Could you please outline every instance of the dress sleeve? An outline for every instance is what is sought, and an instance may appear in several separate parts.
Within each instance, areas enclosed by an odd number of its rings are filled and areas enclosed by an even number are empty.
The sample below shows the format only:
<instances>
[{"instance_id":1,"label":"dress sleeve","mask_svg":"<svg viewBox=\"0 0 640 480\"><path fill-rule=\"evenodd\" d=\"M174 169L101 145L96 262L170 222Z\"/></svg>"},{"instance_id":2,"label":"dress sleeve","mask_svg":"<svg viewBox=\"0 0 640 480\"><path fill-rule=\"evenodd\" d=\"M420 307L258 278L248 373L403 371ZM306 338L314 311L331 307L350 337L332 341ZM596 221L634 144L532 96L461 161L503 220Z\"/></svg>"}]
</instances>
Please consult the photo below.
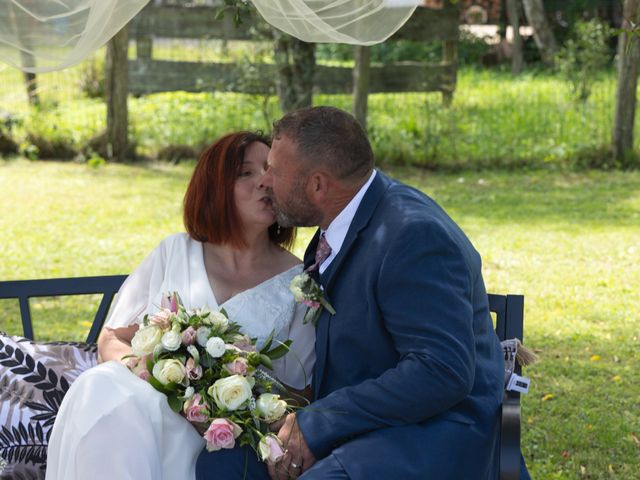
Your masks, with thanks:
<instances>
[{"instance_id":1,"label":"dress sleeve","mask_svg":"<svg viewBox=\"0 0 640 480\"><path fill-rule=\"evenodd\" d=\"M156 293L160 291L164 280L167 252L163 241L138 266L128 277L121 287L105 324L105 328L114 329L125 327L135 324L141 324L142 316L154 300Z\"/></svg>"},{"instance_id":2,"label":"dress sleeve","mask_svg":"<svg viewBox=\"0 0 640 480\"><path fill-rule=\"evenodd\" d=\"M315 328L311 322L304 324L303 319L307 307L301 304L296 304L293 315L293 319L289 326L288 338L292 340L289 352L283 357L273 362L273 370L276 377L284 384L295 389L301 390L311 384L311 379L316 357L315 356Z\"/></svg>"}]
</instances>

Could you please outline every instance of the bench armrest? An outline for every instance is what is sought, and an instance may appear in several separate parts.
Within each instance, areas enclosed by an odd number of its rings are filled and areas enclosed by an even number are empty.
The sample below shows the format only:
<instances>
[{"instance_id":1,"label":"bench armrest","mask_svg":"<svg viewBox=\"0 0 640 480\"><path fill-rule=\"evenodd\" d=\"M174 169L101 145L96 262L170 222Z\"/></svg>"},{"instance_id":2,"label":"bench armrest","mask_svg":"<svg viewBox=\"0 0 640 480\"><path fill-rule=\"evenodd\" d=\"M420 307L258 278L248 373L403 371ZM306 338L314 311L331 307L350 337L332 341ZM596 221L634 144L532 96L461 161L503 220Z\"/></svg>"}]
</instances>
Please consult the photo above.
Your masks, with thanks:
<instances>
[{"instance_id":1,"label":"bench armrest","mask_svg":"<svg viewBox=\"0 0 640 480\"><path fill-rule=\"evenodd\" d=\"M521 466L520 435L520 393L509 391L505 391L503 396L501 427L500 454L500 480L518 480Z\"/></svg>"}]
</instances>

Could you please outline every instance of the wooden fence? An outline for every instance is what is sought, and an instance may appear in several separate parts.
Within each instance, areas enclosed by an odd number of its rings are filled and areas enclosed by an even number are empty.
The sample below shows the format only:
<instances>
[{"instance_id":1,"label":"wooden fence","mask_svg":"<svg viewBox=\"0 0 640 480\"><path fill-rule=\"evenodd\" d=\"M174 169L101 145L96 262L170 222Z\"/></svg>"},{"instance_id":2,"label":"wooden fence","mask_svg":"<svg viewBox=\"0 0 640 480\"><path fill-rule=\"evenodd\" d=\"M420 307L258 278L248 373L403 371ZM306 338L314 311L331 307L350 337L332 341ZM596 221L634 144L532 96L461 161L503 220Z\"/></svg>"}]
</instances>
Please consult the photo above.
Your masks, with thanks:
<instances>
[{"instance_id":1,"label":"wooden fence","mask_svg":"<svg viewBox=\"0 0 640 480\"><path fill-rule=\"evenodd\" d=\"M123 159L127 153L127 92L138 95L179 90L192 92L211 91L231 91L256 94L270 94L273 90L272 80L277 77L276 65L267 63L253 65L255 78L269 80L247 82L245 67L231 63L208 63L158 60L153 58L154 38L189 39L256 40L256 30L268 38L271 27L255 16L237 26L229 14L219 20L211 7L166 6L150 4L137 15L128 26L109 43L107 82L107 101L108 105L107 134L108 148L116 159ZM442 61L436 64L413 62L379 65L370 63L369 47L354 47L354 68L334 66L316 65L314 76L314 93L353 93L353 112L362 125L366 126L367 94L381 92L442 92L444 103L449 103L455 90L459 13L458 8L449 1L444 0L441 8L418 8L406 24L387 41L406 40L425 42L442 42L443 50ZM129 40L136 40L136 58L128 60L126 53Z\"/></svg>"},{"instance_id":2,"label":"wooden fence","mask_svg":"<svg viewBox=\"0 0 640 480\"><path fill-rule=\"evenodd\" d=\"M268 93L266 84L242 82L243 67L230 63L205 63L159 60L153 59L153 38L245 40L255 40L252 30L264 30L269 28L256 18L236 26L229 14L217 20L210 7L178 7L149 5L129 24L129 36L136 41L136 58L129 61L129 92L136 94L147 94L156 92L180 90L195 92L218 90L234 91L246 93ZM456 76L455 50L458 37L458 9L446 1L443 9L419 8L403 28L388 40L440 41L444 42L442 63L436 64L412 62L389 65L371 65L369 69L369 92L439 91L448 96L455 90ZM324 93L351 93L353 89L353 68L317 65L314 81L314 91ZM265 79L273 79L276 75L276 66L272 64L261 64L254 67L258 69L258 76Z\"/></svg>"}]
</instances>

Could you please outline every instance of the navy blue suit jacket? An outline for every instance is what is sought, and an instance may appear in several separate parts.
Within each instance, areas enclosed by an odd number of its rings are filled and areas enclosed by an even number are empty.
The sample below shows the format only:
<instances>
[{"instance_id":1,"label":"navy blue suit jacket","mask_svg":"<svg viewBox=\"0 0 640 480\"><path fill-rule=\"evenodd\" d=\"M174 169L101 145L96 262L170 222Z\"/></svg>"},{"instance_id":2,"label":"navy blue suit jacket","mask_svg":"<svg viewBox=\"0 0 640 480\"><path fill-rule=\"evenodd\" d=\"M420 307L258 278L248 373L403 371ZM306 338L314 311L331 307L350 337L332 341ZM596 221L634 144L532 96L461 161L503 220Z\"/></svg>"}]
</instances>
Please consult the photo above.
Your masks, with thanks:
<instances>
[{"instance_id":1,"label":"navy blue suit jacket","mask_svg":"<svg viewBox=\"0 0 640 480\"><path fill-rule=\"evenodd\" d=\"M379 171L358 208L339 253L319 279L336 311L332 317L325 309L318 319L316 345L317 360L313 378L315 402L298 413L298 421L304 437L318 460L333 453L352 479L421 478L482 479L497 478L499 461L499 413L503 390L504 366L502 352L489 315L487 295L481 274L481 258L462 231L434 201L419 191L390 179ZM318 239L318 232L305 253L305 264L311 264Z\"/></svg>"}]
</instances>

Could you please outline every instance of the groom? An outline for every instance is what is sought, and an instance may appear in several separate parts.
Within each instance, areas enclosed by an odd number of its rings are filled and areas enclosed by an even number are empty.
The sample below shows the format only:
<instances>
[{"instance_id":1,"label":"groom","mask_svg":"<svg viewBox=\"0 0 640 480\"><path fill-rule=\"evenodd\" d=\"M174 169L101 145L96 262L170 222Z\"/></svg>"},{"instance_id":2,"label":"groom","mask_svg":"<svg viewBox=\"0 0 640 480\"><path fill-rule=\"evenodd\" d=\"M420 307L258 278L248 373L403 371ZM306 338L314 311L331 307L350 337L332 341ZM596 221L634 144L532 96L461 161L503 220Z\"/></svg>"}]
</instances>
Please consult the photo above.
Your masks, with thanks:
<instances>
[{"instance_id":1,"label":"groom","mask_svg":"<svg viewBox=\"0 0 640 480\"><path fill-rule=\"evenodd\" d=\"M317 322L316 363L313 377L314 401L311 406L287 417L278 434L289 452L269 473L275 480L300 476L303 480L330 479L498 479L499 463L499 425L504 373L503 355L489 315L487 297L481 274L481 258L462 231L436 203L421 192L393 180L375 168L370 142L356 120L344 111L329 107L315 107L289 113L274 125L274 138L263 183L271 193L280 226L320 226L305 254L305 267L317 278L336 313L322 312Z\"/></svg>"}]
</instances>

